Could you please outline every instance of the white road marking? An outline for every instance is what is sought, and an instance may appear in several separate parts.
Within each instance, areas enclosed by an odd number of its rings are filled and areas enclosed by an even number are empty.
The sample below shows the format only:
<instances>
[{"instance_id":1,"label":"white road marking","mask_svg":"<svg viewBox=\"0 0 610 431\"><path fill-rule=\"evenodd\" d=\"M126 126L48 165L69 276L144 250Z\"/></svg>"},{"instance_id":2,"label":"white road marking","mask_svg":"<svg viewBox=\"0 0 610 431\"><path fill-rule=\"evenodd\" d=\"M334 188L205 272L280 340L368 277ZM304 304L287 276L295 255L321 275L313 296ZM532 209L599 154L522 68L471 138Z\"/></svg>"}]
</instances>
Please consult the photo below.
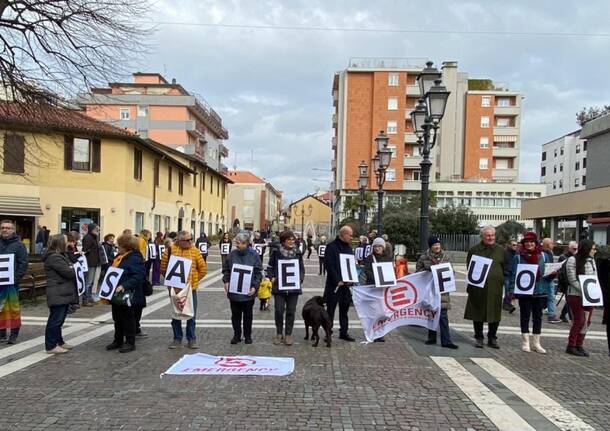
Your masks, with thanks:
<instances>
[{"instance_id":1,"label":"white road marking","mask_svg":"<svg viewBox=\"0 0 610 431\"><path fill-rule=\"evenodd\" d=\"M494 393L467 370L454 358L446 357L430 357L439 367L490 420L501 431L524 431L535 430L520 416Z\"/></svg>"},{"instance_id":2,"label":"white road marking","mask_svg":"<svg viewBox=\"0 0 610 431\"><path fill-rule=\"evenodd\" d=\"M489 358L472 358L470 359L499 381L516 395L529 405L562 430L583 431L595 430L594 428L588 425L577 416L563 407L557 402L529 383L493 359Z\"/></svg>"}]
</instances>

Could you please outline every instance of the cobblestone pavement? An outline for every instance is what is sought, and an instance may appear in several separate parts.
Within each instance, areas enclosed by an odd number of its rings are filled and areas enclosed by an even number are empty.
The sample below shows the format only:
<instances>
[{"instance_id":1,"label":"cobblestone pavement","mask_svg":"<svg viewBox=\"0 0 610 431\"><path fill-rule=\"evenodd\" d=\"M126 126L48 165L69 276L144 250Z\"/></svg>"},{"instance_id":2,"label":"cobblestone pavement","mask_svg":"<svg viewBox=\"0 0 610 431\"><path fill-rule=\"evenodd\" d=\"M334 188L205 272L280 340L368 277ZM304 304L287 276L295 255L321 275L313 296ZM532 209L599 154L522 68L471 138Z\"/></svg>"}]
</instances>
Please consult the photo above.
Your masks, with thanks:
<instances>
[{"instance_id":1,"label":"cobblestone pavement","mask_svg":"<svg viewBox=\"0 0 610 431\"><path fill-rule=\"evenodd\" d=\"M201 352L217 355L239 354L294 357L296 371L287 377L187 376L159 376L190 349L167 350L171 337L166 291L161 286L149 300L142 323L149 336L138 341L136 351L125 355L103 349L113 336L109 306L97 305L71 315L64 330L66 340L77 345L72 353L53 357L41 351L47 310L43 299L37 306L23 305L24 324L18 345L0 347L0 390L3 396L0 430L209 430L254 429L384 430L609 429L610 407L610 364L604 332L597 315L587 343L591 358L575 358L564 354L568 325L543 325L543 343L549 354L521 353L517 313L503 316L499 340L501 350L472 348L472 325L461 318L466 300L463 281L458 281L458 291L452 298L451 319L453 339L461 348L457 351L422 344L427 334L423 328L401 328L388 335L386 343L363 344L364 338L355 312L350 310L351 334L357 338L356 344L335 339L332 348L313 348L303 340L303 324L297 321L294 346L272 346L273 312L255 311L254 345L232 345L228 303L219 280L220 259L216 254L209 258L210 273L199 291L198 336ZM307 261L305 293L299 301L299 310L307 298L322 292L324 278L317 276L317 258Z\"/></svg>"}]
</instances>

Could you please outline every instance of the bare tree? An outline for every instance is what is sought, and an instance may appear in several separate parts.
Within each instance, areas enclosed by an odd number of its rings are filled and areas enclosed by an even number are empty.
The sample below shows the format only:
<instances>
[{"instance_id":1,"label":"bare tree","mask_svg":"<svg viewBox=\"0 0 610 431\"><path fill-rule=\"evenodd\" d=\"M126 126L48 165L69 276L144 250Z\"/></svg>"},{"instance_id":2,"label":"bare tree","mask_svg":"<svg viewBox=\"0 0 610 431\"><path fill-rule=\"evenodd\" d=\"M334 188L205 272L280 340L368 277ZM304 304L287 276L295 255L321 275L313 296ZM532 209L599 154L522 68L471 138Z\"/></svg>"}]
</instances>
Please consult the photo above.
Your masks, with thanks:
<instances>
[{"instance_id":1,"label":"bare tree","mask_svg":"<svg viewBox=\"0 0 610 431\"><path fill-rule=\"evenodd\" d=\"M578 124L582 127L585 123L603 115L610 113L610 105L605 105L602 107L588 107L590 108L583 107L582 110L576 113L576 120Z\"/></svg>"},{"instance_id":2,"label":"bare tree","mask_svg":"<svg viewBox=\"0 0 610 431\"><path fill-rule=\"evenodd\" d=\"M107 83L113 77L126 74L133 60L146 49L142 37L152 30L142 22L150 7L149 0L0 0L0 83L5 93L2 98L26 102L39 101L57 103L57 94L64 97L102 83Z\"/></svg>"}]
</instances>

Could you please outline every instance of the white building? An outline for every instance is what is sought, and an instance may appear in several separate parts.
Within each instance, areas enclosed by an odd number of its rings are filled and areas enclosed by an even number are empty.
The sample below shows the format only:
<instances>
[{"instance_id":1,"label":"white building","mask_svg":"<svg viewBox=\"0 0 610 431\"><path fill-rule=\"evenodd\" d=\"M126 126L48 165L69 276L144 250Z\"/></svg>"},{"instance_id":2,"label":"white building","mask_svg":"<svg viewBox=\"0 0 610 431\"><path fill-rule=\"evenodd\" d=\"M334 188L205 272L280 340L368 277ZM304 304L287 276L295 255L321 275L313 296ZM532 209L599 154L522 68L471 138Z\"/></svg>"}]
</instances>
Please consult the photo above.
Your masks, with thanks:
<instances>
[{"instance_id":1,"label":"white building","mask_svg":"<svg viewBox=\"0 0 610 431\"><path fill-rule=\"evenodd\" d=\"M577 191L584 190L586 185L586 166L587 162L586 155L587 141L579 138L581 130L577 130L547 143L543 144L542 150L541 167L541 180L546 186L546 195L552 195Z\"/></svg>"}]
</instances>

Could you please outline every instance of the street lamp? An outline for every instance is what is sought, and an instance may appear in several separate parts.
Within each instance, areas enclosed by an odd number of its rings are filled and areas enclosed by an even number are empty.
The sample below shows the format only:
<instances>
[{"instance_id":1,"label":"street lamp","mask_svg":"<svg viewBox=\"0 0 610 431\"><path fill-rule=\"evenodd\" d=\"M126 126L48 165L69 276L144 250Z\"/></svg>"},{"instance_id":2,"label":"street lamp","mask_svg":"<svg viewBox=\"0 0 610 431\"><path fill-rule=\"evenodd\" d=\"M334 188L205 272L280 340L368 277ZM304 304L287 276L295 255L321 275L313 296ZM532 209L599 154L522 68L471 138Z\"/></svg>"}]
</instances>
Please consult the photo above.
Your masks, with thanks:
<instances>
[{"instance_id":1,"label":"street lamp","mask_svg":"<svg viewBox=\"0 0 610 431\"><path fill-rule=\"evenodd\" d=\"M430 170L432 163L430 159L430 152L436 142L440 122L443 117L450 92L442 85L441 74L434 66L432 62L427 62L425 67L417 79L422 99L419 99L417 106L411 113L411 117L414 130L418 138L418 143L422 160L420 164L421 170L420 176L421 186L421 201L419 235L420 252L423 253L427 250L428 228L429 194L429 184Z\"/></svg>"},{"instance_id":2,"label":"street lamp","mask_svg":"<svg viewBox=\"0 0 610 431\"><path fill-rule=\"evenodd\" d=\"M389 138L382 129L375 139L377 149L377 153L373 159L373 166L376 176L378 189L377 193L378 197L377 214L377 233L379 237L381 235L382 225L383 199L383 187L386 177L386 171L390 164L392 152L388 147Z\"/></svg>"},{"instance_id":3,"label":"street lamp","mask_svg":"<svg viewBox=\"0 0 610 431\"><path fill-rule=\"evenodd\" d=\"M298 207L295 207L295 214L298 218L299 215L301 218L301 238L303 241L305 236L304 229L304 224L305 210L304 203L301 207L300 215L298 212ZM308 211L307 215L308 217L312 215L313 208L311 204L309 204L308 207Z\"/></svg>"},{"instance_id":4,"label":"street lamp","mask_svg":"<svg viewBox=\"0 0 610 431\"><path fill-rule=\"evenodd\" d=\"M368 166L363 159L359 165L359 177L358 182L360 198L359 207L359 224L361 234L365 232L366 216L366 210L364 198L365 192L368 182Z\"/></svg>"}]
</instances>

